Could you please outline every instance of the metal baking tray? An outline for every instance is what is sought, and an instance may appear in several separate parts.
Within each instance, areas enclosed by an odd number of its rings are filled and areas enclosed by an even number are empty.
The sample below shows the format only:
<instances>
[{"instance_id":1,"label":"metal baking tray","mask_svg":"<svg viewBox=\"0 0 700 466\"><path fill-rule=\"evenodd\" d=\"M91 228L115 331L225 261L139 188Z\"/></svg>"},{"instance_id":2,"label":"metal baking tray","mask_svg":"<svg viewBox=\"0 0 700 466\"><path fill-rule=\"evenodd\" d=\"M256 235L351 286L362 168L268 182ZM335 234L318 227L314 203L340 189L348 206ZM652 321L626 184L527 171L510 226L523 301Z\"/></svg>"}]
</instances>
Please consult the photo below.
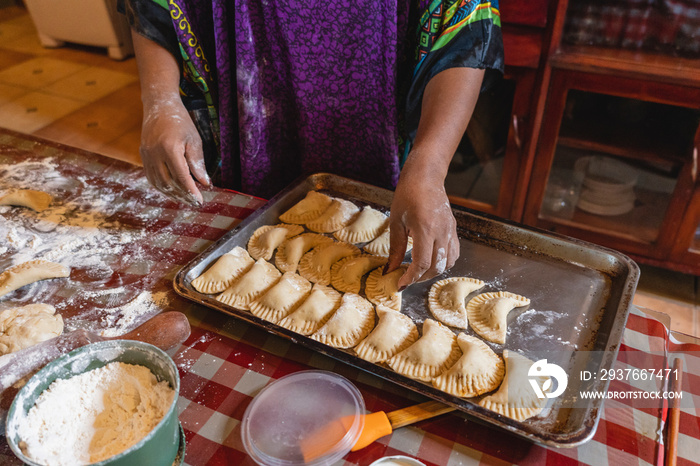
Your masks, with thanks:
<instances>
[{"instance_id":1,"label":"metal baking tray","mask_svg":"<svg viewBox=\"0 0 700 466\"><path fill-rule=\"evenodd\" d=\"M453 406L478 421L489 423L540 444L559 447L573 447L584 443L594 435L602 411L602 399L592 399L572 405L570 397L584 389L606 391L608 382L597 380L583 382L570 375L584 369L594 371L610 369L615 361L639 276L639 267L630 259L621 253L578 240L453 206L460 238L461 256L453 268L435 279L413 285L403 292L402 311L420 325L427 318L432 318L427 306L428 290L434 282L448 276L467 276L482 279L488 284L480 291L510 291L532 299L529 308L511 311L508 317L508 332L505 345L490 344L499 355L505 348L520 353L535 361L545 358L560 365L570 374L568 388L562 397L549 399L547 407L539 416L518 422L481 407L473 401L452 396L429 385L398 374L386 366L367 362L348 350L333 348L215 300L213 296L198 293L190 283L221 255L237 246L246 247L249 238L259 226L278 223L278 217L305 196L308 191L315 190L388 212L393 195L391 191L333 175L320 173L298 180L268 202L181 269L174 279L174 289L182 296L250 323L258 327L434 399ZM471 329L462 331L475 335Z\"/></svg>"}]
</instances>

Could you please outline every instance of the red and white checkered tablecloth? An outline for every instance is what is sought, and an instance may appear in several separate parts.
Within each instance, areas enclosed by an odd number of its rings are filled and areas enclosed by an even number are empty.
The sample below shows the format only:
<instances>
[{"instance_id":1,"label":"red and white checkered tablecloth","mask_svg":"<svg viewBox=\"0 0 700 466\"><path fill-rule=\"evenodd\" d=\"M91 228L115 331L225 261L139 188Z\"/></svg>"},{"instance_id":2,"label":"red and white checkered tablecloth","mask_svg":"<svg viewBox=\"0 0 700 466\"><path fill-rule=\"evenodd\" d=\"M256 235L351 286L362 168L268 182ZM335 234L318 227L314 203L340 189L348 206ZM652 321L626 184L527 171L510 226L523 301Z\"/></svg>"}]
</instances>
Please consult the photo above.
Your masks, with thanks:
<instances>
[{"instance_id":1,"label":"red and white checkered tablecloth","mask_svg":"<svg viewBox=\"0 0 700 466\"><path fill-rule=\"evenodd\" d=\"M179 269L262 204L261 200L229 191L213 190L205 193L206 204L199 211L180 205L151 192L139 168L56 144L39 141L27 136L0 131L0 174L6 165L33 158L49 157L65 177L87 172L93 173L95 182L129 200L111 219L147 231L140 241L141 253L136 262L123 261L111 263L115 277L139 287L166 293L168 298L161 301L163 309L183 311L190 319L193 334L180 347L170 352L179 369L181 380L179 416L187 440L185 465L254 465L241 444L239 428L244 411L255 395L271 381L300 370L317 369L333 371L350 379L362 391L368 412L389 411L425 401L421 395L274 335L249 324L179 297L172 289L172 280ZM621 400L606 400L597 432L592 440L577 448L559 449L540 446L491 426L473 421L463 414L448 414L399 429L358 452L348 454L339 465L366 465L383 456L401 454L419 459L427 465L516 464L589 464L594 465L663 464L663 448L660 438L667 409L660 401L656 407L640 406ZM629 318L615 368L668 367L674 357L684 357L683 392L678 465L688 465L700 462L700 417L695 406L700 406L700 346L676 342L660 322L634 307ZM12 454L3 438L0 444L0 465L21 464ZM145 222L136 210L145 211L158 210L157 220ZM48 301L63 299L59 293L47 297ZM624 385L613 382L610 389L626 389ZM7 253L0 252L0 260L8 261ZM0 190L10 187L0 179Z\"/></svg>"}]
</instances>

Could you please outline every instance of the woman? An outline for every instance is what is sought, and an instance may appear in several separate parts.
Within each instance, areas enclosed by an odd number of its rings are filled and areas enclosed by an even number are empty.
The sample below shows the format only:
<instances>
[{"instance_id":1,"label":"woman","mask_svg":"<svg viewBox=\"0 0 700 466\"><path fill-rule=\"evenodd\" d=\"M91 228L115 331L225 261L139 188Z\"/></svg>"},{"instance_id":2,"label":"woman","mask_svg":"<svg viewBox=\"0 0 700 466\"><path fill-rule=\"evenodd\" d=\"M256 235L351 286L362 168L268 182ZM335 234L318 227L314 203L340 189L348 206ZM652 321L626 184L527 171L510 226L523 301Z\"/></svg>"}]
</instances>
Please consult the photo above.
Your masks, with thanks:
<instances>
[{"instance_id":1,"label":"woman","mask_svg":"<svg viewBox=\"0 0 700 466\"><path fill-rule=\"evenodd\" d=\"M141 82L144 111L141 153L147 177L156 188L169 195L196 204L203 201L195 180L206 186L213 184L269 198L299 176L323 170L396 190L390 216L391 252L386 272L401 265L409 235L414 239L412 262L398 284L401 288L444 272L459 257L459 242L444 186L448 166L470 118L485 77L503 67L498 3L475 0L341 0L336 2L241 0L126 0L122 8L130 19Z\"/></svg>"}]
</instances>

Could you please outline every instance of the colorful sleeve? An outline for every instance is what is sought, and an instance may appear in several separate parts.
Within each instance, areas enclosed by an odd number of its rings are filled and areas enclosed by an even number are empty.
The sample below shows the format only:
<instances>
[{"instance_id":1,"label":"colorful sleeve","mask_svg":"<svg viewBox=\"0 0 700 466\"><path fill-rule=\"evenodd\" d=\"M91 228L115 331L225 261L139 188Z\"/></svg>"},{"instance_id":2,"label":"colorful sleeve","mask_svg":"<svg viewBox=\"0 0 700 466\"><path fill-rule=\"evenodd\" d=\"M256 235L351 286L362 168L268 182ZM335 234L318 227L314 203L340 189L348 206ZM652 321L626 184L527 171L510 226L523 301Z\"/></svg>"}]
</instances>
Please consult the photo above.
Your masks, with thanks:
<instances>
[{"instance_id":1,"label":"colorful sleeve","mask_svg":"<svg viewBox=\"0 0 700 466\"><path fill-rule=\"evenodd\" d=\"M491 70L496 70L502 73L504 66L500 16L497 0L488 1L480 0L421 0L418 39L412 81L407 95L406 110L406 124L410 141L415 134L420 116L420 107L425 87L432 77L447 69L457 67L467 67Z\"/></svg>"},{"instance_id":2,"label":"colorful sleeve","mask_svg":"<svg viewBox=\"0 0 700 466\"><path fill-rule=\"evenodd\" d=\"M118 0L117 5L117 10L126 15L131 27L139 34L157 43L168 50L176 57L180 57L180 51L178 41L173 26L168 5L166 0Z\"/></svg>"}]
</instances>

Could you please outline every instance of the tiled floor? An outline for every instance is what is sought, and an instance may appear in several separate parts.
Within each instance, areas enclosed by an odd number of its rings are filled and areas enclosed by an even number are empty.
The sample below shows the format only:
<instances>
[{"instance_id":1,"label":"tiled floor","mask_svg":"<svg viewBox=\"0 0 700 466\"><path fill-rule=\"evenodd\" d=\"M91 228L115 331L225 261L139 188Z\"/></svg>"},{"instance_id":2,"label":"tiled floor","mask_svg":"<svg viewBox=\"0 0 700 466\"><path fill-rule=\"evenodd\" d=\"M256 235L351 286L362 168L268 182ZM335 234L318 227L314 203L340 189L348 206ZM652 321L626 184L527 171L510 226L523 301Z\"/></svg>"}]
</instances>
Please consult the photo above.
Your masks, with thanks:
<instances>
[{"instance_id":1,"label":"tiled floor","mask_svg":"<svg viewBox=\"0 0 700 466\"><path fill-rule=\"evenodd\" d=\"M21 7L0 8L0 126L31 134L131 162L140 165L138 150L142 115L136 63L133 58L122 61L114 61L107 57L106 50L74 45L56 49L47 49L40 46L32 20ZM637 305L670 315L672 329L700 337L700 278L659 269L642 266L641 280L634 301Z\"/></svg>"}]
</instances>

